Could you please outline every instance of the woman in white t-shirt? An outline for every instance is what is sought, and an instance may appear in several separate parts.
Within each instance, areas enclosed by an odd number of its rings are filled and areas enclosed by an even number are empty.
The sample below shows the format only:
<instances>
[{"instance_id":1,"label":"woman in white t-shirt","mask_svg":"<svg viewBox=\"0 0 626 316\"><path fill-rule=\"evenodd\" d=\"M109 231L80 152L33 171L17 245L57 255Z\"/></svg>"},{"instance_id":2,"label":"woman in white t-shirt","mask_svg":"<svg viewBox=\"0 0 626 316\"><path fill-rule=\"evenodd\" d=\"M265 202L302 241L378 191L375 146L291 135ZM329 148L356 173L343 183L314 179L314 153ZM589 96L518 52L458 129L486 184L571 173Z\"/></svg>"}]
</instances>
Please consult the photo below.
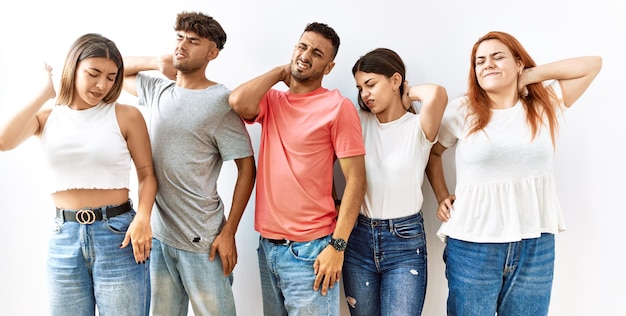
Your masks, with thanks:
<instances>
[{"instance_id":1,"label":"woman in white t-shirt","mask_svg":"<svg viewBox=\"0 0 626 316\"><path fill-rule=\"evenodd\" d=\"M357 222L350 236L350 242L347 247L343 269L344 287L351 315L421 315L426 290L427 268L426 241L421 210L423 199L421 188L430 150L436 139L447 101L446 89L438 85L426 84L409 87L405 78L405 66L401 58L393 51L383 48L378 48L361 57L354 66L352 71L359 91L358 104L366 153L365 158L367 189ZM417 114L410 101L422 101L421 112Z\"/></svg>"},{"instance_id":2,"label":"woman in white t-shirt","mask_svg":"<svg viewBox=\"0 0 626 316\"><path fill-rule=\"evenodd\" d=\"M572 58L538 66L514 37L504 32L490 32L479 39L472 48L468 93L450 102L442 123L438 142L433 146L426 172L439 203L437 215L443 222L437 234L446 244L444 255L449 292L447 306L450 315L547 315L552 285L554 262L554 235L565 229L561 208L557 197L553 174L553 160L558 126L565 111L582 95L601 69L602 59L596 56ZM450 195L445 181L441 157L442 153L455 145L456 181L455 193Z\"/></svg>"}]
</instances>

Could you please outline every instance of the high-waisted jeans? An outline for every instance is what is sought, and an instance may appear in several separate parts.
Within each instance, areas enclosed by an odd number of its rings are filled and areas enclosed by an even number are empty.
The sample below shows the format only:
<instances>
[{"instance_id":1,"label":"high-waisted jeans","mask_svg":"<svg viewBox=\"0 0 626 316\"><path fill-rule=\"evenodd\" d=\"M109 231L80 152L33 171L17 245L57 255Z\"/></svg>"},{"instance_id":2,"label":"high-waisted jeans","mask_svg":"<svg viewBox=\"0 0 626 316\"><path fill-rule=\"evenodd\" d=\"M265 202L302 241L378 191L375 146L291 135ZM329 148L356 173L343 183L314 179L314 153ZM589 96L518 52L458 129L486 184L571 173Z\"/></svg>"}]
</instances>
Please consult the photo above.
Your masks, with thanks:
<instances>
[{"instance_id":1,"label":"high-waisted jeans","mask_svg":"<svg viewBox=\"0 0 626 316\"><path fill-rule=\"evenodd\" d=\"M401 315L421 315L426 292L427 278L427 256L425 235L422 214L420 212L411 216L387 220L373 219L360 215L349 239L343 270L343 280L346 297L351 315L365 315L369 316L382 315L396 316Z\"/></svg>"},{"instance_id":2,"label":"high-waisted jeans","mask_svg":"<svg viewBox=\"0 0 626 316\"><path fill-rule=\"evenodd\" d=\"M517 242L501 243L474 243L448 238L444 253L449 292L447 305L448 309L448 315L478 316L491 315L524 316L529 315L536 316L547 315L549 306L553 277L555 253L554 234L542 234L540 238L526 239Z\"/></svg>"},{"instance_id":3,"label":"high-waisted jeans","mask_svg":"<svg viewBox=\"0 0 626 316\"><path fill-rule=\"evenodd\" d=\"M50 314L56 316L95 315L96 305L100 316L135 316L148 315L150 302L149 262L136 264L131 244L124 248L120 248L126 232L136 213L132 210L122 214L86 225L71 221L56 220L56 228L52 235L49 243L48 266L48 279L50 298Z\"/></svg>"}]
</instances>

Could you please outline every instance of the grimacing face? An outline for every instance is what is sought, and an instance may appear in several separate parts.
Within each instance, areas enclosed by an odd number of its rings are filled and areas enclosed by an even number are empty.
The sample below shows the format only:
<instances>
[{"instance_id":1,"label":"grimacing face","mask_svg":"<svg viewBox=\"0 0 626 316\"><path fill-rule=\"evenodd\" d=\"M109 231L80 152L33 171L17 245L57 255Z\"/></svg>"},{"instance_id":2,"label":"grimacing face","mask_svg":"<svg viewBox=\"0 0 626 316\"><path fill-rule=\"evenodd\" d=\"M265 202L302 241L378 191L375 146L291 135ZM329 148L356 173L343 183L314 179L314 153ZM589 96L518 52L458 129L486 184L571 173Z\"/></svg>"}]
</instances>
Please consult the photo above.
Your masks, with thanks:
<instances>
[{"instance_id":1,"label":"grimacing face","mask_svg":"<svg viewBox=\"0 0 626 316\"><path fill-rule=\"evenodd\" d=\"M103 100L106 95L110 92L115 82L118 71L117 65L110 59L103 57L91 57L83 60L78 63L76 71L75 86L72 105L81 109L91 107L96 105Z\"/></svg>"},{"instance_id":2,"label":"grimacing face","mask_svg":"<svg viewBox=\"0 0 626 316\"><path fill-rule=\"evenodd\" d=\"M480 87L487 92L498 92L504 89L513 87L515 89L517 86L517 79L520 71L523 66L511 52L508 47L498 40L494 39L490 39L482 42L477 48L475 60L475 74Z\"/></svg>"},{"instance_id":3,"label":"grimacing face","mask_svg":"<svg viewBox=\"0 0 626 316\"><path fill-rule=\"evenodd\" d=\"M333 58L333 50L332 43L321 35L314 32L304 32L294 50L291 63L291 76L296 80L302 82L307 82L320 80L324 75L328 74L334 65Z\"/></svg>"}]
</instances>

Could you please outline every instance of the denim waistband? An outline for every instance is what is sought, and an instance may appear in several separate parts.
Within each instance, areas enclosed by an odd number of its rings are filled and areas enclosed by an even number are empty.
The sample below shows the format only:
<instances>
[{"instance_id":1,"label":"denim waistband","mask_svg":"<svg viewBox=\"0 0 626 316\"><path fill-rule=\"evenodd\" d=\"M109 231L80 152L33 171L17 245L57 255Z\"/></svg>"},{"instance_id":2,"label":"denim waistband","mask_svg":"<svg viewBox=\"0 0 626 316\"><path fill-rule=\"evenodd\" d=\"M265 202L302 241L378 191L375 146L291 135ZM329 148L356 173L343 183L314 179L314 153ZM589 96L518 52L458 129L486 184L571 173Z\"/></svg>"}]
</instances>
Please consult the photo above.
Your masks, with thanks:
<instances>
[{"instance_id":1,"label":"denim waistband","mask_svg":"<svg viewBox=\"0 0 626 316\"><path fill-rule=\"evenodd\" d=\"M398 225L407 222L415 221L417 219L421 219L422 213L420 210L418 213L411 215L403 217L388 219L376 219L370 218L361 214L360 213L357 220L357 224L366 226L371 227L393 227L394 225Z\"/></svg>"}]
</instances>

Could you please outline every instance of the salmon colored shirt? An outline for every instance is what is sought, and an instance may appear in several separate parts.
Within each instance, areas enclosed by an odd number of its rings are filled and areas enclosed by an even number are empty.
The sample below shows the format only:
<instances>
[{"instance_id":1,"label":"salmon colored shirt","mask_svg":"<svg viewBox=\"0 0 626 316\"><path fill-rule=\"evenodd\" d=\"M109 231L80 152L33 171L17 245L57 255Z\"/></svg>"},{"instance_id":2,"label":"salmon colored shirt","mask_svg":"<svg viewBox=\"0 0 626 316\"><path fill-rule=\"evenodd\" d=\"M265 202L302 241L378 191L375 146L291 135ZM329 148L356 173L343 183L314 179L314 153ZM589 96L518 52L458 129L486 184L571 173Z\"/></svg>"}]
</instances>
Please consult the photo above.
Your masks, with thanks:
<instances>
[{"instance_id":1,"label":"salmon colored shirt","mask_svg":"<svg viewBox=\"0 0 626 316\"><path fill-rule=\"evenodd\" d=\"M321 88L306 94L295 94L271 89L260 102L260 112L254 121L247 121L248 125L258 121L262 127L258 164L256 194L255 228L264 238L279 239L286 239L300 242L313 240L331 234L335 228L337 214L332 196L333 166L336 158L345 158L365 154L358 114L355 105L337 91Z\"/></svg>"}]
</instances>

